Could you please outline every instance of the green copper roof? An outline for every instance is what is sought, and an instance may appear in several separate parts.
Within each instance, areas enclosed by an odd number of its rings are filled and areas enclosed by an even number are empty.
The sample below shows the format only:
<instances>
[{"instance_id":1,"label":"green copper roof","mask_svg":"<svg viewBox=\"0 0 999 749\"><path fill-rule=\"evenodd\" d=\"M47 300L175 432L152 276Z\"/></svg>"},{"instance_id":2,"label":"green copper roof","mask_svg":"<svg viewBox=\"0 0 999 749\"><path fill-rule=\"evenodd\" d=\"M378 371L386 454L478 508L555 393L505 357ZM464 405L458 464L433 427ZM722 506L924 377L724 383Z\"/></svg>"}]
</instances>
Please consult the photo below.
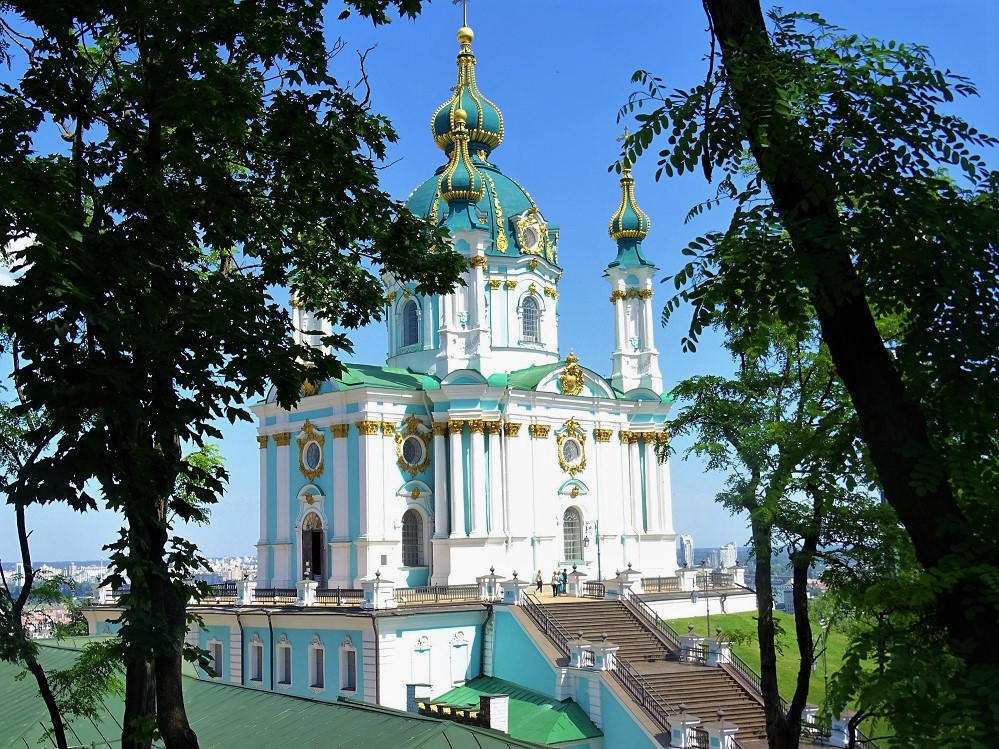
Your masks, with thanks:
<instances>
[{"instance_id":1,"label":"green copper roof","mask_svg":"<svg viewBox=\"0 0 999 749\"><path fill-rule=\"evenodd\" d=\"M503 694L509 695L508 729L511 737L540 744L550 745L602 736L600 729L595 726L581 707L570 699L560 701L511 682L492 677L477 677L464 685L451 690L432 701L456 705L477 708L482 695Z\"/></svg>"},{"instance_id":2,"label":"green copper roof","mask_svg":"<svg viewBox=\"0 0 999 749\"><path fill-rule=\"evenodd\" d=\"M462 201L470 203L478 203L484 195L484 181L482 175L473 163L468 151L468 132L465 125L467 114L463 109L457 109L454 116L455 123L454 146L450 153L448 165L439 177L438 192L444 202Z\"/></svg>"},{"instance_id":3,"label":"green copper roof","mask_svg":"<svg viewBox=\"0 0 999 749\"><path fill-rule=\"evenodd\" d=\"M440 383L436 378L430 375L415 373L407 369L358 364L346 365L342 377L336 380L340 389L350 389L367 386L383 387L410 390L440 390Z\"/></svg>"},{"instance_id":4,"label":"green copper roof","mask_svg":"<svg viewBox=\"0 0 999 749\"><path fill-rule=\"evenodd\" d=\"M189 718L203 749L242 749L249 747L300 749L357 749L364 746L391 749L537 749L537 745L489 730L351 701L323 702L239 686L184 677L183 688ZM0 749L52 746L52 742L39 743L47 713L33 678L16 679L21 667L0 661L0 702L3 706L0 728ZM96 722L75 718L67 735L72 746L119 746L121 730L118 723L124 710L122 700L109 696L104 699L106 709ZM76 652L42 644L38 658L47 670L67 668L75 661Z\"/></svg>"}]
</instances>

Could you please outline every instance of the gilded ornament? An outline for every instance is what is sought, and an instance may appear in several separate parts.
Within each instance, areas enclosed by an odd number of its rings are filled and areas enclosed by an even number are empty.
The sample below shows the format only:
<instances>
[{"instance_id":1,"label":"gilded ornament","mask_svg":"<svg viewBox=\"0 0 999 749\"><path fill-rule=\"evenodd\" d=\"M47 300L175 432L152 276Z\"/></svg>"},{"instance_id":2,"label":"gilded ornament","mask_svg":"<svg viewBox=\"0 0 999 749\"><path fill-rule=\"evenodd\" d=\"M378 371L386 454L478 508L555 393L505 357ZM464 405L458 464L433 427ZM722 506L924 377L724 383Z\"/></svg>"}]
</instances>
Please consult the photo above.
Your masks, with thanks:
<instances>
[{"instance_id":1,"label":"gilded ornament","mask_svg":"<svg viewBox=\"0 0 999 749\"><path fill-rule=\"evenodd\" d=\"M514 290L518 283L514 280L508 280L504 282L504 287L508 290Z\"/></svg>"},{"instance_id":2,"label":"gilded ornament","mask_svg":"<svg viewBox=\"0 0 999 749\"><path fill-rule=\"evenodd\" d=\"M567 357L566 362L566 366L561 374L558 378L562 394L573 396L578 395L582 392L584 381L583 371L578 365L578 358L571 352Z\"/></svg>"},{"instance_id":3,"label":"gilded ornament","mask_svg":"<svg viewBox=\"0 0 999 749\"><path fill-rule=\"evenodd\" d=\"M531 283L528 288L528 293L532 295L536 295L537 293L537 288L536 284L532 283Z\"/></svg>"},{"instance_id":4,"label":"gilded ornament","mask_svg":"<svg viewBox=\"0 0 999 749\"><path fill-rule=\"evenodd\" d=\"M580 490L578 485L574 485L571 490L570 492L570 496L574 499L578 497L580 493Z\"/></svg>"},{"instance_id":5,"label":"gilded ornament","mask_svg":"<svg viewBox=\"0 0 999 749\"><path fill-rule=\"evenodd\" d=\"M510 422L505 422L503 427L504 429L504 433L509 437L517 437L522 426L522 423Z\"/></svg>"},{"instance_id":6,"label":"gilded ornament","mask_svg":"<svg viewBox=\"0 0 999 749\"><path fill-rule=\"evenodd\" d=\"M292 297L290 304L293 309L303 309L303 303L296 297Z\"/></svg>"},{"instance_id":7,"label":"gilded ornament","mask_svg":"<svg viewBox=\"0 0 999 749\"><path fill-rule=\"evenodd\" d=\"M529 432L532 437L536 439L547 439L551 429L551 425L535 424L529 424Z\"/></svg>"},{"instance_id":8,"label":"gilded ornament","mask_svg":"<svg viewBox=\"0 0 999 749\"><path fill-rule=\"evenodd\" d=\"M509 244L503 225L504 214L493 182L488 174L484 174L485 179L489 189L492 194L497 228L495 246L499 252L506 252Z\"/></svg>"},{"instance_id":9,"label":"gilded ornament","mask_svg":"<svg viewBox=\"0 0 999 749\"><path fill-rule=\"evenodd\" d=\"M355 425L360 435L365 436L373 436L378 434L380 425L380 421L368 420L355 421Z\"/></svg>"},{"instance_id":10,"label":"gilded ornament","mask_svg":"<svg viewBox=\"0 0 999 749\"><path fill-rule=\"evenodd\" d=\"M447 422L448 426L448 430L450 434L461 434L463 430L465 421L458 419L452 419Z\"/></svg>"},{"instance_id":11,"label":"gilded ornament","mask_svg":"<svg viewBox=\"0 0 999 749\"><path fill-rule=\"evenodd\" d=\"M557 290L553 287L544 287L544 295L551 298L556 299L558 298L558 294Z\"/></svg>"},{"instance_id":12,"label":"gilded ornament","mask_svg":"<svg viewBox=\"0 0 999 749\"><path fill-rule=\"evenodd\" d=\"M487 154L485 150L483 149L479 149L476 153L475 155L481 160L485 162L487 158Z\"/></svg>"},{"instance_id":13,"label":"gilded ornament","mask_svg":"<svg viewBox=\"0 0 999 749\"><path fill-rule=\"evenodd\" d=\"M319 430L307 419L296 439L299 450L299 465L301 473L309 480L313 481L323 473L324 463L322 456L322 450L325 444L325 435ZM320 452L319 460L314 465L310 466L307 461L307 450L313 443L318 444Z\"/></svg>"},{"instance_id":14,"label":"gilded ornament","mask_svg":"<svg viewBox=\"0 0 999 749\"><path fill-rule=\"evenodd\" d=\"M382 421L380 425L383 436L392 435L396 433L396 429L395 424L387 421Z\"/></svg>"},{"instance_id":15,"label":"gilded ornament","mask_svg":"<svg viewBox=\"0 0 999 749\"><path fill-rule=\"evenodd\" d=\"M268 446L269 438L267 435L257 435L258 446L260 449L264 449Z\"/></svg>"},{"instance_id":16,"label":"gilded ornament","mask_svg":"<svg viewBox=\"0 0 999 749\"><path fill-rule=\"evenodd\" d=\"M470 432L472 433L483 434L485 427L483 419L474 419L467 422Z\"/></svg>"},{"instance_id":17,"label":"gilded ornament","mask_svg":"<svg viewBox=\"0 0 999 749\"><path fill-rule=\"evenodd\" d=\"M291 438L291 433L284 432L286 433L277 433L273 435L274 439L276 445L282 447L289 446Z\"/></svg>"},{"instance_id":18,"label":"gilded ornament","mask_svg":"<svg viewBox=\"0 0 999 749\"><path fill-rule=\"evenodd\" d=\"M435 437L446 437L448 433L448 422L444 421L435 421L432 425L432 432Z\"/></svg>"},{"instance_id":19,"label":"gilded ornament","mask_svg":"<svg viewBox=\"0 0 999 749\"><path fill-rule=\"evenodd\" d=\"M573 476L585 469L587 460L585 452L585 441L586 435L584 431L579 425L575 418L571 418L563 424L562 429L556 432L556 446L559 463L561 469ZM566 458L567 443L571 443L578 451L578 456Z\"/></svg>"},{"instance_id":20,"label":"gilded ornament","mask_svg":"<svg viewBox=\"0 0 999 749\"><path fill-rule=\"evenodd\" d=\"M404 431L395 432L395 437L397 457L397 464L401 470L407 472L413 477L427 468L431 458L429 439L427 435L422 432L427 429L420 418L412 414L403 420ZM418 439L422 446L422 459L417 463L411 463L404 460L403 443L412 438Z\"/></svg>"},{"instance_id":21,"label":"gilded ornament","mask_svg":"<svg viewBox=\"0 0 999 749\"><path fill-rule=\"evenodd\" d=\"M300 390L301 394L306 397L312 396L319 392L319 385L311 379L307 378L303 380Z\"/></svg>"},{"instance_id":22,"label":"gilded ornament","mask_svg":"<svg viewBox=\"0 0 999 749\"><path fill-rule=\"evenodd\" d=\"M485 269L487 265L487 261L485 255L478 255L469 259L468 263L469 267L474 268Z\"/></svg>"},{"instance_id":23,"label":"gilded ornament","mask_svg":"<svg viewBox=\"0 0 999 749\"><path fill-rule=\"evenodd\" d=\"M404 299L409 299L410 297L410 291L408 288L404 287L402 290L402 295Z\"/></svg>"},{"instance_id":24,"label":"gilded ornament","mask_svg":"<svg viewBox=\"0 0 999 749\"><path fill-rule=\"evenodd\" d=\"M411 490L410 495L411 499L415 500L419 499L420 495L420 491L419 488L415 487Z\"/></svg>"},{"instance_id":25,"label":"gilded ornament","mask_svg":"<svg viewBox=\"0 0 999 749\"><path fill-rule=\"evenodd\" d=\"M661 433L656 433L654 438L657 446L664 446L669 444L669 436L670 436L668 432L659 432Z\"/></svg>"},{"instance_id":26,"label":"gilded ornament","mask_svg":"<svg viewBox=\"0 0 999 749\"><path fill-rule=\"evenodd\" d=\"M306 503L311 506L315 504L315 498L313 494L309 493L308 492L305 496Z\"/></svg>"},{"instance_id":27,"label":"gilded ornament","mask_svg":"<svg viewBox=\"0 0 999 749\"><path fill-rule=\"evenodd\" d=\"M531 258L528 262L528 266L529 270L533 272L537 269L539 262L537 258Z\"/></svg>"},{"instance_id":28,"label":"gilded ornament","mask_svg":"<svg viewBox=\"0 0 999 749\"><path fill-rule=\"evenodd\" d=\"M633 299L638 298L639 294L638 290L634 288L629 288L626 294L627 298Z\"/></svg>"},{"instance_id":29,"label":"gilded ornament","mask_svg":"<svg viewBox=\"0 0 999 749\"><path fill-rule=\"evenodd\" d=\"M600 442L609 442L613 433L613 429L606 429L598 428L593 430L594 437L595 441Z\"/></svg>"},{"instance_id":30,"label":"gilded ornament","mask_svg":"<svg viewBox=\"0 0 999 749\"><path fill-rule=\"evenodd\" d=\"M503 283L501 279L492 279L488 280L489 287L493 290L499 290L502 284Z\"/></svg>"},{"instance_id":31,"label":"gilded ornament","mask_svg":"<svg viewBox=\"0 0 999 749\"><path fill-rule=\"evenodd\" d=\"M394 302L397 297L397 292L393 290L386 295L385 300L390 304Z\"/></svg>"},{"instance_id":32,"label":"gilded ornament","mask_svg":"<svg viewBox=\"0 0 999 749\"><path fill-rule=\"evenodd\" d=\"M643 300L649 300L653 297L653 293L652 289L643 289L638 292L639 297Z\"/></svg>"},{"instance_id":33,"label":"gilded ornament","mask_svg":"<svg viewBox=\"0 0 999 749\"><path fill-rule=\"evenodd\" d=\"M496 435L501 434L502 430L502 426L501 422L497 421L485 421L485 430L487 434Z\"/></svg>"},{"instance_id":34,"label":"gilded ornament","mask_svg":"<svg viewBox=\"0 0 999 749\"><path fill-rule=\"evenodd\" d=\"M332 424L329 428L333 438L346 438L348 435L349 425L345 423L341 424Z\"/></svg>"},{"instance_id":35,"label":"gilded ornament","mask_svg":"<svg viewBox=\"0 0 999 749\"><path fill-rule=\"evenodd\" d=\"M615 290L611 292L610 299L611 302L614 303L619 300L626 299L626 292L622 290Z\"/></svg>"}]
</instances>

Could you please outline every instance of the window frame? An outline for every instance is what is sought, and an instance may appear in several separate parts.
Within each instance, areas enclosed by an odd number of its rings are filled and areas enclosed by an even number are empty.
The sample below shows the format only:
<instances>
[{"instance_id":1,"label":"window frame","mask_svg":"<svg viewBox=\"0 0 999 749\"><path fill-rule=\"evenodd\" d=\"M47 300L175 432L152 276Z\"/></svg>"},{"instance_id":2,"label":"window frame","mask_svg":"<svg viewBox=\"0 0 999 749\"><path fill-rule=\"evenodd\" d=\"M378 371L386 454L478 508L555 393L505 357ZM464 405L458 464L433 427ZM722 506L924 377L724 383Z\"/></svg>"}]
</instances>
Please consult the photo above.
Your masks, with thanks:
<instances>
[{"instance_id":1,"label":"window frame","mask_svg":"<svg viewBox=\"0 0 999 749\"><path fill-rule=\"evenodd\" d=\"M275 682L280 689L289 689L293 683L293 652L291 643L288 640L286 635L282 634L276 646L276 659L277 673Z\"/></svg>"},{"instance_id":2,"label":"window frame","mask_svg":"<svg viewBox=\"0 0 999 749\"><path fill-rule=\"evenodd\" d=\"M350 638L346 637L341 644L339 651L339 680L340 692L354 695L359 692L358 685L358 672L357 649ZM353 685L348 682L351 675L351 670L349 664L353 664Z\"/></svg>"},{"instance_id":3,"label":"window frame","mask_svg":"<svg viewBox=\"0 0 999 749\"><path fill-rule=\"evenodd\" d=\"M420 306L415 299L406 299L401 306L400 315L400 348L404 349L420 345L421 341L421 321ZM411 332L413 336L411 340L410 336ZM412 324L412 330L409 329Z\"/></svg>"},{"instance_id":4,"label":"window frame","mask_svg":"<svg viewBox=\"0 0 999 749\"><path fill-rule=\"evenodd\" d=\"M410 507L403 513L401 525L401 554L403 567L426 567L426 546L424 537L426 532L426 521L421 512L416 507ZM412 535L414 531L406 532L411 526L407 522L407 518L415 518L415 539L406 537ZM415 551L415 557L411 556Z\"/></svg>"},{"instance_id":5,"label":"window frame","mask_svg":"<svg viewBox=\"0 0 999 749\"><path fill-rule=\"evenodd\" d=\"M582 513L576 506L570 506L564 511L562 520L563 536L563 562L580 562L585 561L583 557L583 531L584 525ZM575 522L574 528L569 521L571 514ZM570 550L577 552L578 556L571 556Z\"/></svg>"},{"instance_id":6,"label":"window frame","mask_svg":"<svg viewBox=\"0 0 999 749\"><path fill-rule=\"evenodd\" d=\"M317 693L325 691L326 687L326 670L325 647L318 635L313 635L312 640L309 646L309 687L312 692Z\"/></svg>"},{"instance_id":7,"label":"window frame","mask_svg":"<svg viewBox=\"0 0 999 749\"><path fill-rule=\"evenodd\" d=\"M264 668L263 667L263 642L255 632L249 643L249 662L248 666L249 676L249 682L260 685L263 681Z\"/></svg>"},{"instance_id":8,"label":"window frame","mask_svg":"<svg viewBox=\"0 0 999 749\"><path fill-rule=\"evenodd\" d=\"M520 326L521 340L526 343L538 344L542 343L541 327L542 313L542 307L539 301L532 295L528 295L523 300L521 304L520 317ZM530 322L534 329L533 335L529 334L528 327L529 323L528 306L532 310Z\"/></svg>"}]
</instances>

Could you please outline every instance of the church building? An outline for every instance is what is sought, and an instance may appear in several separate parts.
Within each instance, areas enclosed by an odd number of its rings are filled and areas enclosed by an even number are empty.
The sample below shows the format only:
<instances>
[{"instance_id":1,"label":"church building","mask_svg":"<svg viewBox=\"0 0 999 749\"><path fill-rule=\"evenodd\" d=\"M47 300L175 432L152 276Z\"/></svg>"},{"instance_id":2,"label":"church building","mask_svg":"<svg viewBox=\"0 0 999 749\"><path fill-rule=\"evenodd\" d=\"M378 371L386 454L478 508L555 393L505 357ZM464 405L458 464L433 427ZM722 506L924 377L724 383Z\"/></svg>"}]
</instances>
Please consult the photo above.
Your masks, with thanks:
<instances>
[{"instance_id":1,"label":"church building","mask_svg":"<svg viewBox=\"0 0 999 749\"><path fill-rule=\"evenodd\" d=\"M448 229L453 247L468 260L463 285L446 295L421 296L412 285L384 275L389 359L383 364L349 364L343 377L319 384L290 412L270 398L256 406L261 484L258 580L260 587L285 588L308 576L327 588L354 588L377 573L401 587L470 583L489 569L530 579L541 569L547 583L553 570L576 567L592 580L610 578L630 564L648 576L676 574L677 562L668 464L658 460L671 399L664 392L654 339L653 278L658 270L642 250L650 221L637 205L630 168L622 169L620 202L610 219L606 277L614 328L609 375L602 375L558 344L560 282L571 269L571 248L560 258L559 232L524 188L502 172L494 156L504 137L503 115L477 87L471 28L458 30L457 83L452 96L435 110L431 121L434 144L443 151L445 163L408 197L408 209ZM324 325L296 307L294 320L303 340L320 346L314 331Z\"/></svg>"}]
</instances>

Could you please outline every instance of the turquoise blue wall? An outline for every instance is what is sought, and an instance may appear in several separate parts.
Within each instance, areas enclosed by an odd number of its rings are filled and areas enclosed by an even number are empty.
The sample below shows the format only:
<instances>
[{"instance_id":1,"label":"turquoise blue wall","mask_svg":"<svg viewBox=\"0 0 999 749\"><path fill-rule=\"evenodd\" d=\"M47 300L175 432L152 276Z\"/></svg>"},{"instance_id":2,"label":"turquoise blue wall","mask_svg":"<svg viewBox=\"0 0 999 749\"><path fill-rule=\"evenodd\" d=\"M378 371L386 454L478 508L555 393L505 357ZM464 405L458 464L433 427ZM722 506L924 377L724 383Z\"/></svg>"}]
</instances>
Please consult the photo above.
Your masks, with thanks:
<instances>
[{"instance_id":1,"label":"turquoise blue wall","mask_svg":"<svg viewBox=\"0 0 999 749\"><path fill-rule=\"evenodd\" d=\"M494 610L495 622L495 651L493 661L493 670L494 676L514 682L547 695L553 695L555 686L555 670L510 612L504 607L496 606Z\"/></svg>"},{"instance_id":2,"label":"turquoise blue wall","mask_svg":"<svg viewBox=\"0 0 999 749\"><path fill-rule=\"evenodd\" d=\"M208 651L208 641L213 639L222 642L222 662L221 667L217 669L221 680L228 682L230 669L230 628L225 625L208 625L199 632L199 647ZM199 678L208 678L207 673L196 664L195 669Z\"/></svg>"}]
</instances>

